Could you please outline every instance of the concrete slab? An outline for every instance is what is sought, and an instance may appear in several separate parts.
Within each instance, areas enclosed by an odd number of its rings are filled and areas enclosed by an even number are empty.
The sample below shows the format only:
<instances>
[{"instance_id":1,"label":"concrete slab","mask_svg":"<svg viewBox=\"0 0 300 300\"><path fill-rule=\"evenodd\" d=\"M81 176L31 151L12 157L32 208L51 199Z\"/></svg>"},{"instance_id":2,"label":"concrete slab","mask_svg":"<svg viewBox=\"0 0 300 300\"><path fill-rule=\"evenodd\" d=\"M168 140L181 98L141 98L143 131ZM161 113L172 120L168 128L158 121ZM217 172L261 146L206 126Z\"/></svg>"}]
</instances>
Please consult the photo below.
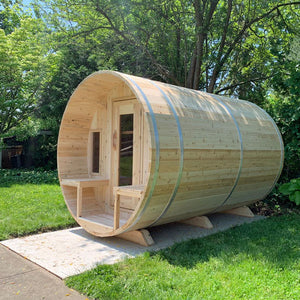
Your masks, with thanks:
<instances>
[{"instance_id":1,"label":"concrete slab","mask_svg":"<svg viewBox=\"0 0 300 300\"><path fill-rule=\"evenodd\" d=\"M153 251L168 247L177 242L194 238L203 237L244 223L248 223L262 219L264 217L258 216L251 218L221 214L214 214L209 217L214 226L214 229L204 229L178 223L168 224L151 228L149 230L156 244L147 248L115 237L107 238L99 238L91 235L79 227L20 238L3 241L2 244L53 273L62 278L77 274L94 267L98 264L111 264L121 260L127 257L134 257L146 251Z\"/></svg>"}]
</instances>

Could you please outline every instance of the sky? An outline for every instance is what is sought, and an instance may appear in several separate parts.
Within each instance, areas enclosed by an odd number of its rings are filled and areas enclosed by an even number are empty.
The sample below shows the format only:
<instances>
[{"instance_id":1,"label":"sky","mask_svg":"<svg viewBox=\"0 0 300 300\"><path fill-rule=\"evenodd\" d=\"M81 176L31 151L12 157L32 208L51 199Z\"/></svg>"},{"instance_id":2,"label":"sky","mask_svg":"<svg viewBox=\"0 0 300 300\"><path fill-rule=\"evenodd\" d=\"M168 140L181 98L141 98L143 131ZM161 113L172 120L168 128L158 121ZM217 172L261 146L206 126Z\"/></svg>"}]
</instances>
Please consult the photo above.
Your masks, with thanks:
<instances>
[{"instance_id":1,"label":"sky","mask_svg":"<svg viewBox=\"0 0 300 300\"><path fill-rule=\"evenodd\" d=\"M31 0L23 0L23 4L27 6L33 1Z\"/></svg>"}]
</instances>

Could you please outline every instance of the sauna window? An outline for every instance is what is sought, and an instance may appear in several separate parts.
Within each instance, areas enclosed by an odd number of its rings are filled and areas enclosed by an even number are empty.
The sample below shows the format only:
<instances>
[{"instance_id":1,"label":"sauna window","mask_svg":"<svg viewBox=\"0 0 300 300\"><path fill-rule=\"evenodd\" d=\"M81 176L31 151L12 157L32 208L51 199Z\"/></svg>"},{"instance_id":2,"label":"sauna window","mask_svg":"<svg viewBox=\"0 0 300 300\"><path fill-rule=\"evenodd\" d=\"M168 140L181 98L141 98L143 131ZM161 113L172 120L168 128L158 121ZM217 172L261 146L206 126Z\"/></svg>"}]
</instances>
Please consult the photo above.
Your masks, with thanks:
<instances>
[{"instance_id":1,"label":"sauna window","mask_svg":"<svg viewBox=\"0 0 300 300\"><path fill-rule=\"evenodd\" d=\"M92 172L95 173L99 173L100 171L99 163L100 149L100 132L92 132Z\"/></svg>"},{"instance_id":2,"label":"sauna window","mask_svg":"<svg viewBox=\"0 0 300 300\"><path fill-rule=\"evenodd\" d=\"M132 185L132 175L133 153L133 114L125 114L120 116L120 142L119 165L119 186L128 185Z\"/></svg>"}]
</instances>

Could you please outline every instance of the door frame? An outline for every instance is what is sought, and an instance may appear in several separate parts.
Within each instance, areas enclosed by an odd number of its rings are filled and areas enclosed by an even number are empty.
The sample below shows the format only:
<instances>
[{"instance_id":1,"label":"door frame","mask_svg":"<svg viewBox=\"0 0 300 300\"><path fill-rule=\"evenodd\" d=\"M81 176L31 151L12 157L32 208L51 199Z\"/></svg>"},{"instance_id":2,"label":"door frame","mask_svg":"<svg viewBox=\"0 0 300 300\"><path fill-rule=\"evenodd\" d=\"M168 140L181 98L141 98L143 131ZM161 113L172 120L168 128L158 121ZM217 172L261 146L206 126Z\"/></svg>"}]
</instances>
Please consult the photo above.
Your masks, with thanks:
<instances>
[{"instance_id":1,"label":"door frame","mask_svg":"<svg viewBox=\"0 0 300 300\"><path fill-rule=\"evenodd\" d=\"M110 188L111 192L110 203L112 207L114 202L113 191L113 187L118 186L119 173L120 131L120 115L127 114L133 114L133 154L132 177L132 185L138 185L143 183L143 159L142 161L143 153L142 149L143 135L143 117L140 103L139 103L135 97L131 99L118 100L112 101L111 132L111 165ZM121 201L122 204L122 198Z\"/></svg>"},{"instance_id":2,"label":"door frame","mask_svg":"<svg viewBox=\"0 0 300 300\"><path fill-rule=\"evenodd\" d=\"M128 100L126 101L114 101L112 106L112 136L111 169L111 182L113 187L120 185L119 184L119 180L120 156L120 116L127 114L133 114L133 127L134 127L135 122L134 105L134 100ZM133 128L133 146L135 143L135 133ZM135 155L134 147L133 148L133 159ZM134 184L133 181L133 173L132 176L132 184ZM134 167L132 166L132 172Z\"/></svg>"}]
</instances>

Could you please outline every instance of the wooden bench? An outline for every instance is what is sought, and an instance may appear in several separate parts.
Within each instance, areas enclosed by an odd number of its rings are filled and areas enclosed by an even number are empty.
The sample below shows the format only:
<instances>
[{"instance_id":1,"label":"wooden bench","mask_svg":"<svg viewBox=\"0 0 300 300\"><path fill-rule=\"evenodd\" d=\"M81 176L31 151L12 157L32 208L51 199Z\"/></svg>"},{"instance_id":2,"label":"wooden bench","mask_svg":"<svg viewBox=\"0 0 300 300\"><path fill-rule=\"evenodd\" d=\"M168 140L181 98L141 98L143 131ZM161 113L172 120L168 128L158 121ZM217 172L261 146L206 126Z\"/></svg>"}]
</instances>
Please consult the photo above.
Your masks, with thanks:
<instances>
[{"instance_id":1,"label":"wooden bench","mask_svg":"<svg viewBox=\"0 0 300 300\"><path fill-rule=\"evenodd\" d=\"M63 179L61 180L61 184L67 186L72 186L77 188L77 212L76 214L77 218L81 217L82 213L82 189L88 187L95 187L106 186L110 183L108 179L90 178L79 178L77 179Z\"/></svg>"},{"instance_id":2,"label":"wooden bench","mask_svg":"<svg viewBox=\"0 0 300 300\"><path fill-rule=\"evenodd\" d=\"M114 198L115 199L114 204L114 230L118 229L119 228L120 208L120 196L125 196L137 198L139 201L142 197L144 192L145 186L146 185L136 185L134 186L121 186L115 187L113 188Z\"/></svg>"}]
</instances>

